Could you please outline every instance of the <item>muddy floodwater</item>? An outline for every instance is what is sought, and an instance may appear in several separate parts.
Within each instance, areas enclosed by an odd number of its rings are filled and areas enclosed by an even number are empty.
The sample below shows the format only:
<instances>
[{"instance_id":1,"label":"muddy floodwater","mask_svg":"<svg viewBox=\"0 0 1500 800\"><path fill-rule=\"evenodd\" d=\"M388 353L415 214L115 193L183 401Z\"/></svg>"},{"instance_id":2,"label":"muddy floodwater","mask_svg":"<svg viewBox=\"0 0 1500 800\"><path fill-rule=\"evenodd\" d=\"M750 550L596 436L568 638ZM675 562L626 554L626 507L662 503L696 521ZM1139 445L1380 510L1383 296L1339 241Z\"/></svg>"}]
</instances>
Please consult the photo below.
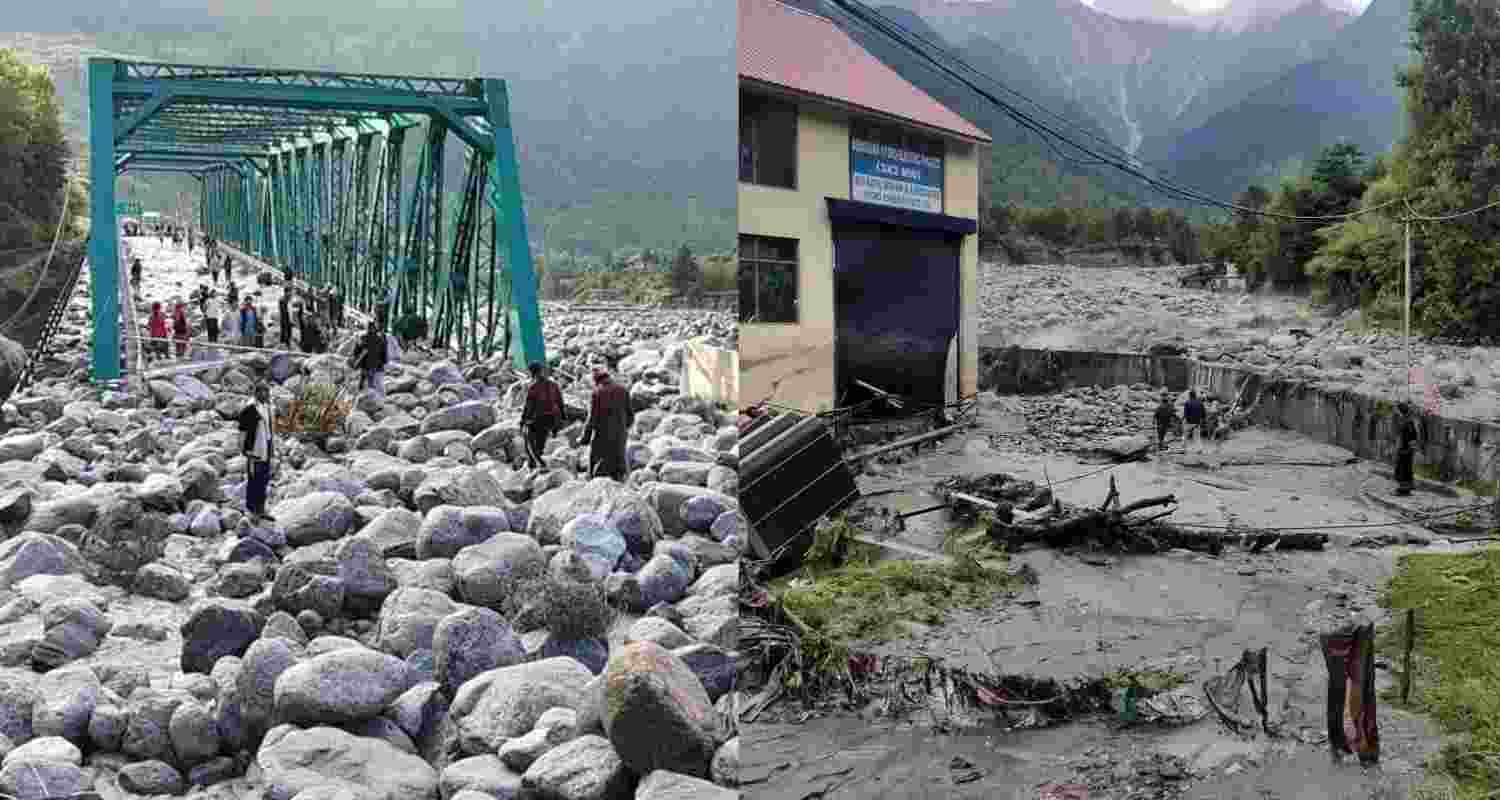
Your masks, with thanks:
<instances>
[{"instance_id":1,"label":"muddy floodwater","mask_svg":"<svg viewBox=\"0 0 1500 800\"><path fill-rule=\"evenodd\" d=\"M985 720L942 733L923 715L895 723L872 710L813 716L801 724L750 725L741 744L746 797L770 800L817 798L1039 798L1046 783L1088 785L1090 798L1406 798L1426 777L1422 765L1443 741L1434 723L1384 704L1380 707L1381 763L1371 769L1329 758L1324 718L1327 675L1316 641L1319 633L1351 620L1390 621L1378 598L1400 555L1419 547L1451 551L1462 547L1402 521L1381 465L1347 461L1350 454L1280 431L1244 431L1217 453L1168 456L1061 483L1100 467L1077 458L1009 452L997 432L1010 423L994 412L982 414L979 426L918 458L862 478L863 490L900 489L870 501L904 512L934 504L927 488L944 476L1007 472L1027 479L1060 481L1055 491L1065 503L1098 506L1114 476L1123 502L1174 493L1181 502L1171 521L1204 525L1333 526L1326 551L1248 553L1232 547L1218 557L1181 550L1146 556L1081 556L1032 547L1013 556L1013 565L1029 564L1039 577L1035 598L953 613L943 626L910 625L910 636L870 648L886 655L925 654L971 670L1071 680L1127 669L1162 669L1184 675L1193 687L1231 668L1245 648L1267 648L1270 717L1280 735L1238 736L1210 714L1194 723L1125 725L1105 716L1043 729L1007 731ZM897 542L936 549L950 523L940 513L913 518ZM1401 501L1414 512L1464 501L1420 494ZM1376 679L1383 692L1394 681L1390 665L1381 658ZM1297 466L1283 462L1321 460L1338 466ZM1230 467L1228 461L1268 463Z\"/></svg>"}]
</instances>

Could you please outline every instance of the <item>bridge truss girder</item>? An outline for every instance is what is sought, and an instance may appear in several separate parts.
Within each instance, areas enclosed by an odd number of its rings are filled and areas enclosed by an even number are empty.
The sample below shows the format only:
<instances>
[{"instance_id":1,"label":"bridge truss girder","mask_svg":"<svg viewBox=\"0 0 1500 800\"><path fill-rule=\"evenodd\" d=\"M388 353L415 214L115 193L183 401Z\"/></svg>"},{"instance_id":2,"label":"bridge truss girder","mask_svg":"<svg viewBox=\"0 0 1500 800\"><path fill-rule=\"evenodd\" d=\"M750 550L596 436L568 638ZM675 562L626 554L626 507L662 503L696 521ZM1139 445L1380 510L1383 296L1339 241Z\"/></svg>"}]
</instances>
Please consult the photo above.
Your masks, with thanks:
<instances>
[{"instance_id":1,"label":"bridge truss girder","mask_svg":"<svg viewBox=\"0 0 1500 800\"><path fill-rule=\"evenodd\" d=\"M116 231L114 176L133 171L186 173L199 179L201 230L311 284L336 287L349 305L373 312L389 286L399 289L391 320L410 313L428 318L435 343L455 346L463 358L477 358L503 347L517 365L546 359L506 84L493 78L460 79L168 64L96 58L89 63L91 220L94 231ZM93 372L95 380L119 379L118 238L97 234L89 239L94 323ZM444 155L450 133L465 147L467 168L455 224L444 191ZM411 129L423 129L414 182L403 181L403 158Z\"/></svg>"}]
</instances>

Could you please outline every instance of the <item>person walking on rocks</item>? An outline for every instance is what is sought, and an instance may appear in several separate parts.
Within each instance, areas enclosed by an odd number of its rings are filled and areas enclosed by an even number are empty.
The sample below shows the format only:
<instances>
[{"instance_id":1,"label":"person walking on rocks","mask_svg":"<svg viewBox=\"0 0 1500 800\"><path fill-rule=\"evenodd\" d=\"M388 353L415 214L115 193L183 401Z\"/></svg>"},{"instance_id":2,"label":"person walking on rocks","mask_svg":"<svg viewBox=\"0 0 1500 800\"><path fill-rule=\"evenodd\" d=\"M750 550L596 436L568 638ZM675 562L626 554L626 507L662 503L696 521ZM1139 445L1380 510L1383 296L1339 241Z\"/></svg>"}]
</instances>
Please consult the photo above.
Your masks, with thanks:
<instances>
[{"instance_id":1,"label":"person walking on rocks","mask_svg":"<svg viewBox=\"0 0 1500 800\"><path fill-rule=\"evenodd\" d=\"M386 337L380 330L376 322L372 320L369 325L357 348L353 362L361 371L360 391L370 389L378 396L384 396L383 373L387 363L388 352Z\"/></svg>"},{"instance_id":2,"label":"person walking on rocks","mask_svg":"<svg viewBox=\"0 0 1500 800\"><path fill-rule=\"evenodd\" d=\"M521 426L527 449L527 458L530 467L536 471L544 466L542 458L548 439L560 424L563 416L563 398L560 388L546 373L544 365L540 363L533 363L528 366L533 381L527 392L521 422Z\"/></svg>"},{"instance_id":3,"label":"person walking on rocks","mask_svg":"<svg viewBox=\"0 0 1500 800\"><path fill-rule=\"evenodd\" d=\"M292 330L289 292L283 292L278 302L278 318L280 342L283 349L290 349L292 338Z\"/></svg>"},{"instance_id":4,"label":"person walking on rocks","mask_svg":"<svg viewBox=\"0 0 1500 800\"><path fill-rule=\"evenodd\" d=\"M1176 418L1169 395L1163 391L1158 405L1154 413L1157 447L1158 452L1164 452L1166 438L1174 423Z\"/></svg>"},{"instance_id":5,"label":"person walking on rocks","mask_svg":"<svg viewBox=\"0 0 1500 800\"><path fill-rule=\"evenodd\" d=\"M158 358L165 358L167 354L167 341L169 334L168 322L160 302L152 303L151 311L148 321L148 334L150 338L147 349L148 353L154 355Z\"/></svg>"},{"instance_id":6,"label":"person walking on rocks","mask_svg":"<svg viewBox=\"0 0 1500 800\"><path fill-rule=\"evenodd\" d=\"M176 356L180 358L185 357L191 335L191 328L187 316L185 304L179 302L175 304L173 318L173 336L176 347Z\"/></svg>"},{"instance_id":7,"label":"person walking on rocks","mask_svg":"<svg viewBox=\"0 0 1500 800\"><path fill-rule=\"evenodd\" d=\"M256 310L250 299L247 295L240 309L240 330L243 347L255 347L255 337L258 326L258 320Z\"/></svg>"},{"instance_id":8,"label":"person walking on rocks","mask_svg":"<svg viewBox=\"0 0 1500 800\"><path fill-rule=\"evenodd\" d=\"M1185 424L1184 443L1184 453L1195 443L1202 449L1202 430L1206 414L1203 402L1199 399L1196 390L1190 390L1188 398L1184 405L1184 420Z\"/></svg>"},{"instance_id":9,"label":"person walking on rocks","mask_svg":"<svg viewBox=\"0 0 1500 800\"><path fill-rule=\"evenodd\" d=\"M218 303L211 295L207 295L203 301L204 326L210 345L218 342L220 329L219 322L219 310Z\"/></svg>"},{"instance_id":10,"label":"person walking on rocks","mask_svg":"<svg viewBox=\"0 0 1500 800\"><path fill-rule=\"evenodd\" d=\"M228 304L232 307L237 307L239 304L239 290L231 277L227 282L226 295Z\"/></svg>"},{"instance_id":11,"label":"person walking on rocks","mask_svg":"<svg viewBox=\"0 0 1500 800\"><path fill-rule=\"evenodd\" d=\"M246 459L247 482L246 487L246 508L253 517L263 521L274 521L265 512L275 448L274 435L274 418L271 411L269 387L260 383L255 390L254 402L246 406L239 414L238 426L242 436L241 450Z\"/></svg>"},{"instance_id":12,"label":"person walking on rocks","mask_svg":"<svg viewBox=\"0 0 1500 800\"><path fill-rule=\"evenodd\" d=\"M266 315L263 306L257 306L253 309L255 313L255 335L254 339L256 348L264 349L265 345L265 336L267 327L266 320Z\"/></svg>"},{"instance_id":13,"label":"person walking on rocks","mask_svg":"<svg viewBox=\"0 0 1500 800\"><path fill-rule=\"evenodd\" d=\"M139 294L142 277L143 265L139 255L132 259L130 270L130 278L133 292Z\"/></svg>"},{"instance_id":14,"label":"person walking on rocks","mask_svg":"<svg viewBox=\"0 0 1500 800\"><path fill-rule=\"evenodd\" d=\"M222 319L222 336L227 343L237 343L241 341L241 310L230 300Z\"/></svg>"},{"instance_id":15,"label":"person walking on rocks","mask_svg":"<svg viewBox=\"0 0 1500 800\"><path fill-rule=\"evenodd\" d=\"M590 477L608 477L623 483L628 476L626 449L628 442L628 431L634 419L628 391L622 386L614 382L606 368L600 366L593 369L593 377L596 387L592 396L590 413L580 444L590 444Z\"/></svg>"},{"instance_id":16,"label":"person walking on rocks","mask_svg":"<svg viewBox=\"0 0 1500 800\"><path fill-rule=\"evenodd\" d=\"M1396 495L1401 496L1409 496L1415 486L1414 465L1415 446L1419 438L1419 432L1413 416L1411 404L1403 400L1398 406L1397 424L1398 444L1395 466L1395 477L1397 484Z\"/></svg>"}]
</instances>

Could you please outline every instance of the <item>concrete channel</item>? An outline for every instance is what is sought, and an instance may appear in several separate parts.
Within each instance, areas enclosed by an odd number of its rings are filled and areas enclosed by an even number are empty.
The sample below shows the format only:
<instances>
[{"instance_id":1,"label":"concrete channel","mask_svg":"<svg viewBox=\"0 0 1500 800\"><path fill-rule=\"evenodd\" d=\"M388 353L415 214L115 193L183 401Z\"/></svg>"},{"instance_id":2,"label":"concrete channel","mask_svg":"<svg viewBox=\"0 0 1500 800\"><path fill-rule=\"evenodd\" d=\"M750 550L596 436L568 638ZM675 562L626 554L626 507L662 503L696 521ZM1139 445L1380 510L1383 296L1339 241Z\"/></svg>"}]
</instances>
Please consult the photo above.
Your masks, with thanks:
<instances>
[{"instance_id":1,"label":"concrete channel","mask_svg":"<svg viewBox=\"0 0 1500 800\"><path fill-rule=\"evenodd\" d=\"M1388 463L1394 459L1396 444L1395 419L1390 402L1373 396L1296 381L1276 379L1248 368L1203 362L1178 356L1017 348L981 348L980 388L1010 394L1041 394L1082 386L1108 387L1145 384L1182 392L1192 388L1224 398L1235 398L1245 383L1246 398L1262 397L1251 420L1258 425L1295 431L1319 442L1343 447L1361 458ZM1418 463L1436 466L1445 480L1494 479L1496 447L1500 447L1500 424L1420 413L1418 423L1424 433L1417 455Z\"/></svg>"}]
</instances>

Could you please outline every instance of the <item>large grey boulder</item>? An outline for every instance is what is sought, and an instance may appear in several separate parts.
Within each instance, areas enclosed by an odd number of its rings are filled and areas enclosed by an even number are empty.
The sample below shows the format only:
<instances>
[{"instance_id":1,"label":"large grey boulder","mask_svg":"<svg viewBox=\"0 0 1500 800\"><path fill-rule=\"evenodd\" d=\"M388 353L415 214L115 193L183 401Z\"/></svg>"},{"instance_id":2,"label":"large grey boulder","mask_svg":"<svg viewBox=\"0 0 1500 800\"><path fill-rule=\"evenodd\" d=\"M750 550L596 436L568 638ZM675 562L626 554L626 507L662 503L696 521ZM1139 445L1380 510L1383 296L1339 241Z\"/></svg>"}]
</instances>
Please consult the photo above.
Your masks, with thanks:
<instances>
[{"instance_id":1,"label":"large grey boulder","mask_svg":"<svg viewBox=\"0 0 1500 800\"><path fill-rule=\"evenodd\" d=\"M340 724L370 719L379 715L389 704L419 681L416 671L400 658L364 648L347 648L320 655L290 667L276 679L274 692L275 712L278 721L303 725Z\"/></svg>"},{"instance_id":2,"label":"large grey boulder","mask_svg":"<svg viewBox=\"0 0 1500 800\"><path fill-rule=\"evenodd\" d=\"M340 538L350 530L355 520L354 506L343 493L322 491L284 500L275 506L271 513L286 534L288 543L297 547Z\"/></svg>"},{"instance_id":3,"label":"large grey boulder","mask_svg":"<svg viewBox=\"0 0 1500 800\"><path fill-rule=\"evenodd\" d=\"M537 800L611 800L627 797L634 778L609 741L596 735L586 735L550 750L535 761L523 776L522 788Z\"/></svg>"},{"instance_id":4,"label":"large grey boulder","mask_svg":"<svg viewBox=\"0 0 1500 800\"><path fill-rule=\"evenodd\" d=\"M450 711L450 718L464 735L498 748L502 740L520 736L530 731L544 712L555 707L578 709L584 701L584 690L594 675L581 663L569 657L554 657L486 672L474 677L457 690Z\"/></svg>"},{"instance_id":5,"label":"large grey boulder","mask_svg":"<svg viewBox=\"0 0 1500 800\"><path fill-rule=\"evenodd\" d=\"M381 739L357 736L336 728L322 726L305 729L283 724L271 730L264 739L256 756L256 764L267 785L266 800L290 800L306 790L331 788L344 790L360 800L436 800L438 793L438 774L421 756L404 751Z\"/></svg>"},{"instance_id":6,"label":"large grey boulder","mask_svg":"<svg viewBox=\"0 0 1500 800\"><path fill-rule=\"evenodd\" d=\"M442 505L433 508L426 513L419 530L416 545L416 555L418 559L451 558L465 547L482 543L496 534L509 530L509 515L504 508L478 506L465 508L449 505Z\"/></svg>"}]
</instances>

